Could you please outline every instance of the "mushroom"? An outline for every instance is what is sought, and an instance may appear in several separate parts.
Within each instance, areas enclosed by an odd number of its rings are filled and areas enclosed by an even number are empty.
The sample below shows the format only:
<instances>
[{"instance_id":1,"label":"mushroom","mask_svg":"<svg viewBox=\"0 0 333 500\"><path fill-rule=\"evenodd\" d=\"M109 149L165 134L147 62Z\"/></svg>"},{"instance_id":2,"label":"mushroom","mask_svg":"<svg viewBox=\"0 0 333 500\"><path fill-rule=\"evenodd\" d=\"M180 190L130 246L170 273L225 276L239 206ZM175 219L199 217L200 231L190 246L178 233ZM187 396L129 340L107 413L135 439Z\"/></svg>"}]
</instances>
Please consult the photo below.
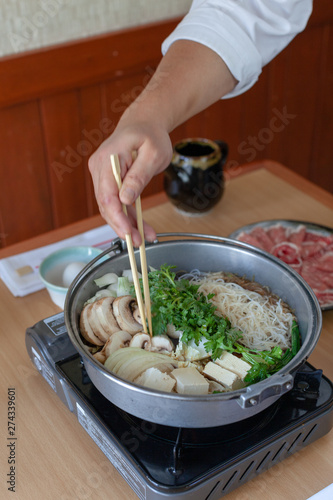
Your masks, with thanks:
<instances>
[{"instance_id":1,"label":"mushroom","mask_svg":"<svg viewBox=\"0 0 333 500\"><path fill-rule=\"evenodd\" d=\"M100 346L103 346L104 342L99 339L95 334L91 327L88 316L88 310L90 306L90 304L88 304L88 305L84 307L81 313L80 318L80 329L81 333L85 340L92 344Z\"/></svg>"},{"instance_id":2,"label":"mushroom","mask_svg":"<svg viewBox=\"0 0 333 500\"><path fill-rule=\"evenodd\" d=\"M106 358L108 358L112 353L121 348L127 347L132 338L132 337L128 332L120 330L111 335L108 340L105 344L101 352L105 357Z\"/></svg>"},{"instance_id":3,"label":"mushroom","mask_svg":"<svg viewBox=\"0 0 333 500\"><path fill-rule=\"evenodd\" d=\"M172 342L168 337L164 335L160 335L152 337L150 335L143 332L140 332L135 334L130 342L129 347L135 347L147 350L153 352L170 353L174 350L174 346Z\"/></svg>"},{"instance_id":4,"label":"mushroom","mask_svg":"<svg viewBox=\"0 0 333 500\"><path fill-rule=\"evenodd\" d=\"M172 324L167 324L167 332L166 332L168 336L175 339L179 339L181 336L183 332L179 330L176 330L175 326Z\"/></svg>"},{"instance_id":5,"label":"mushroom","mask_svg":"<svg viewBox=\"0 0 333 500\"><path fill-rule=\"evenodd\" d=\"M106 360L106 356L105 355L102 351L99 351L94 354L93 355L94 358L102 364L104 364L105 360Z\"/></svg>"},{"instance_id":6,"label":"mushroom","mask_svg":"<svg viewBox=\"0 0 333 500\"><path fill-rule=\"evenodd\" d=\"M100 339L103 343L104 344L108 339L110 335L103 327L96 312L96 301L95 303L89 304L87 307L87 319L91 328L94 333L95 336Z\"/></svg>"},{"instance_id":7,"label":"mushroom","mask_svg":"<svg viewBox=\"0 0 333 500\"><path fill-rule=\"evenodd\" d=\"M138 347L144 349L146 349L146 346L150 345L150 340L151 340L149 335L143 332L141 332L135 334L130 342L130 347ZM149 348L146 350L150 350Z\"/></svg>"},{"instance_id":8,"label":"mushroom","mask_svg":"<svg viewBox=\"0 0 333 500\"><path fill-rule=\"evenodd\" d=\"M143 324L140 312L139 307L135 307L133 311L133 317L137 323Z\"/></svg>"},{"instance_id":9,"label":"mushroom","mask_svg":"<svg viewBox=\"0 0 333 500\"><path fill-rule=\"evenodd\" d=\"M158 335L151 338L150 345L148 349L149 350L155 352L160 352L169 353L173 352L174 348L174 346L171 340L165 335Z\"/></svg>"},{"instance_id":10,"label":"mushroom","mask_svg":"<svg viewBox=\"0 0 333 500\"><path fill-rule=\"evenodd\" d=\"M93 308L93 311L96 315L101 326L108 336L105 340L111 335L117 331L121 329L113 313L113 307L112 305L115 300L115 297L103 297L92 304Z\"/></svg>"},{"instance_id":11,"label":"mushroom","mask_svg":"<svg viewBox=\"0 0 333 500\"><path fill-rule=\"evenodd\" d=\"M133 314L134 308L136 304L136 300L130 295L126 295L124 296L118 297L114 300L112 304L113 310L114 315L119 326L123 330L133 335L137 333L142 331L142 324L139 323L134 319Z\"/></svg>"}]
</instances>

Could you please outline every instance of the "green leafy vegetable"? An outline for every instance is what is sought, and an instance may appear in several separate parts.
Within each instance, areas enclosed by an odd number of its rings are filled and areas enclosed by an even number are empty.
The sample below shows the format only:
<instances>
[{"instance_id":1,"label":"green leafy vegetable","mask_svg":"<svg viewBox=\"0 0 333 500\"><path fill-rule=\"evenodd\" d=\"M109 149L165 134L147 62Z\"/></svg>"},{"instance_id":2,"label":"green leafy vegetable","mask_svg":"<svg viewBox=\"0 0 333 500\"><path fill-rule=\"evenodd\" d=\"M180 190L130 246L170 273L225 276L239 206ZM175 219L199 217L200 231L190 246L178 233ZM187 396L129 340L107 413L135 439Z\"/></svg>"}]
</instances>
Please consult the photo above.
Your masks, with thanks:
<instances>
[{"instance_id":1,"label":"green leafy vegetable","mask_svg":"<svg viewBox=\"0 0 333 500\"><path fill-rule=\"evenodd\" d=\"M294 357L300 349L300 335L298 326L296 322L297 321L293 321L292 329L291 333L292 337L292 348L291 350Z\"/></svg>"},{"instance_id":2,"label":"green leafy vegetable","mask_svg":"<svg viewBox=\"0 0 333 500\"><path fill-rule=\"evenodd\" d=\"M130 294L132 284L131 286L131 284L127 276L123 277L119 277L118 279L117 296L121 296Z\"/></svg>"},{"instance_id":3,"label":"green leafy vegetable","mask_svg":"<svg viewBox=\"0 0 333 500\"><path fill-rule=\"evenodd\" d=\"M232 350L232 344L241 337L241 332L231 327L230 321L215 314L216 307L208 301L213 295L206 296L198 291L199 285L191 283L187 280L175 280L176 275L172 270L174 266L163 265L160 269L149 273L149 283L152 308L152 319L154 336L165 333L168 324L173 324L176 329L183 332L181 340L186 344L193 338L197 346L202 337L207 339L205 346L206 352L212 352L212 358L215 359L220 356L223 350Z\"/></svg>"},{"instance_id":4,"label":"green leafy vegetable","mask_svg":"<svg viewBox=\"0 0 333 500\"><path fill-rule=\"evenodd\" d=\"M177 330L183 332L181 341L187 344L193 338L197 346L203 336L206 340L204 345L207 352L211 352L211 358L214 360L220 357L223 351L234 353L250 364L251 368L245 378L245 382L249 385L263 380L279 370L293 358L300 348L300 338L297 323L293 321L292 334L292 349L284 351L279 347L275 347L270 351L259 351L247 348L239 342L242 338L242 332L232 326L229 319L215 314L216 308L209 300L213 297L213 294L206 296L198 291L199 286L184 279L176 280L176 275L172 270L175 266L162 265L160 269L151 271L148 276L150 292L153 329L154 335L160 335L166 332L168 324L173 324Z\"/></svg>"},{"instance_id":5,"label":"green leafy vegetable","mask_svg":"<svg viewBox=\"0 0 333 500\"><path fill-rule=\"evenodd\" d=\"M295 320L293 321L291 334L292 336L292 347L284 352L279 347L275 347L270 351L256 351L256 352L238 344L236 345L237 349L235 352L241 353L244 360L249 362L252 366L252 367L247 374L244 380L248 385L261 381L275 373L288 364L300 349L300 336L298 326Z\"/></svg>"}]
</instances>

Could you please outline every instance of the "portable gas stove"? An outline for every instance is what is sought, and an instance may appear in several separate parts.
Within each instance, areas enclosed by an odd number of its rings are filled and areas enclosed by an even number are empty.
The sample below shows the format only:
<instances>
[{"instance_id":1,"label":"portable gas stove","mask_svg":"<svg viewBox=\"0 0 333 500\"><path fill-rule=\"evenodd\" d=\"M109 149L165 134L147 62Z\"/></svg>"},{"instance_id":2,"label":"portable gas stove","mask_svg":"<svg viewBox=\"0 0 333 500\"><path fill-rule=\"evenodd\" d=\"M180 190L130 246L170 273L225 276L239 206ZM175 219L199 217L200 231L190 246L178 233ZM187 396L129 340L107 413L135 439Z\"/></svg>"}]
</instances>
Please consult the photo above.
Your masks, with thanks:
<instances>
[{"instance_id":1,"label":"portable gas stove","mask_svg":"<svg viewBox=\"0 0 333 500\"><path fill-rule=\"evenodd\" d=\"M79 355L73 346L67 334L63 312L37 323L26 331L26 343L29 355L38 370L63 402L76 416L79 422L140 499L154 500L159 499L217 500L251 479L329 432L332 427L333 385L321 372L306 362L297 373L293 389L260 414L237 423L214 428L194 429L167 427L142 420L124 412L112 404L97 390L88 377Z\"/></svg>"}]
</instances>

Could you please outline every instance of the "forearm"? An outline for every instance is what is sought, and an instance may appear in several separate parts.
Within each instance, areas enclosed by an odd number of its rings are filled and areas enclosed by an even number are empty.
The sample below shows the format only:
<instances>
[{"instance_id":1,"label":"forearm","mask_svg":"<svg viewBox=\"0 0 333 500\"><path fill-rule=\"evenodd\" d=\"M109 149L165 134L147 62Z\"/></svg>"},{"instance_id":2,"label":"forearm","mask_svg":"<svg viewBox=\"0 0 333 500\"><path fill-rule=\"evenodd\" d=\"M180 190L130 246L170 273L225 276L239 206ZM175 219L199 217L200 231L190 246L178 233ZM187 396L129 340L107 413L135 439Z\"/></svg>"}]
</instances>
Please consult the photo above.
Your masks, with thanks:
<instances>
[{"instance_id":1,"label":"forearm","mask_svg":"<svg viewBox=\"0 0 333 500\"><path fill-rule=\"evenodd\" d=\"M172 45L162 60L155 73L143 92L124 114L122 120L132 119L135 114L137 120L158 122L169 133L177 126L217 101L234 88L237 82L219 55L207 47L199 43L185 40L179 40Z\"/></svg>"},{"instance_id":2,"label":"forearm","mask_svg":"<svg viewBox=\"0 0 333 500\"><path fill-rule=\"evenodd\" d=\"M225 96L229 98L240 94L251 88L258 79L263 67L269 62L299 33L304 29L312 10L312 0L248 0L244 1L234 0L193 0L190 11L162 44L162 54L166 53L174 43L180 40L188 40L206 45L222 58L238 82L234 89Z\"/></svg>"},{"instance_id":3,"label":"forearm","mask_svg":"<svg viewBox=\"0 0 333 500\"><path fill-rule=\"evenodd\" d=\"M113 134L103 143L89 160L89 167L93 178L96 197L102 215L122 239L130 232L135 245L140 245L141 238L133 220L125 217L120 202L129 205L133 203L153 176L164 170L172 159L172 148L169 133L178 125L218 100L226 93L234 88L236 82L221 58L210 49L196 42L179 40L173 44L162 60L151 80L136 101L130 105L122 116ZM110 153L119 155L122 169L123 186L119 194L113 177L110 162ZM156 236L152 228L145 227L146 239L153 240ZM131 158L134 150L137 154L135 161Z\"/></svg>"}]
</instances>

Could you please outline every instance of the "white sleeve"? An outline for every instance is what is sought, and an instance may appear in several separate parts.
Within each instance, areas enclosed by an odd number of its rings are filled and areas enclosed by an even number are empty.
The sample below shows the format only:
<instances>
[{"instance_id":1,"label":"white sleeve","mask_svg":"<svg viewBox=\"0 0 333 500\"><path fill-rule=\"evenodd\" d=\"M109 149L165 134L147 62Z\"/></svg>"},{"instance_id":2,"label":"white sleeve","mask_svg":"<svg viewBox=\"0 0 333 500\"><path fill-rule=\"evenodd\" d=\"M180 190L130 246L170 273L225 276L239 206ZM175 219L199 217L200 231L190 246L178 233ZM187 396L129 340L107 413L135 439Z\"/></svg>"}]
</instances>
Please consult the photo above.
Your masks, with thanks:
<instances>
[{"instance_id":1,"label":"white sleeve","mask_svg":"<svg viewBox=\"0 0 333 500\"><path fill-rule=\"evenodd\" d=\"M165 54L172 43L177 40L182 39L192 40L207 46L220 55L238 82L234 90L224 97L233 97L243 93L254 85L260 75L262 68L284 49L295 36L304 29L312 11L312 0L194 0L189 12L162 45L162 53Z\"/></svg>"}]
</instances>

